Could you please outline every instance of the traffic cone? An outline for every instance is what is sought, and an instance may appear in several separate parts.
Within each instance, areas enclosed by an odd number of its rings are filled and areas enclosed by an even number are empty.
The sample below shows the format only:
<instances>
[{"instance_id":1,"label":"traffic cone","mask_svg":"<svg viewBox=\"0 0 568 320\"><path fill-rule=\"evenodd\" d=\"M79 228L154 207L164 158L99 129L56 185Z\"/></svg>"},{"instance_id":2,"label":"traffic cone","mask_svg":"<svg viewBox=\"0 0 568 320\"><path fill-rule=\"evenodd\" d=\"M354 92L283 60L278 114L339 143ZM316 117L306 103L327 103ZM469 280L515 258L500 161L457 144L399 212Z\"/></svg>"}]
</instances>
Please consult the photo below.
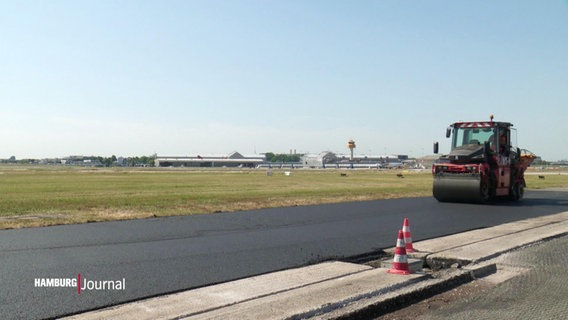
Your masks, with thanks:
<instances>
[{"instance_id":1,"label":"traffic cone","mask_svg":"<svg viewBox=\"0 0 568 320\"><path fill-rule=\"evenodd\" d=\"M392 268L386 271L392 274L406 275L410 274L409 269L408 261L406 253L403 231L399 229L397 243L395 250L395 253Z\"/></svg>"},{"instance_id":2,"label":"traffic cone","mask_svg":"<svg viewBox=\"0 0 568 320\"><path fill-rule=\"evenodd\" d=\"M405 248L407 253L411 253L415 251L413 247L411 233L409 225L409 221L408 218L404 218L402 231L403 231L404 238L405 242Z\"/></svg>"}]
</instances>

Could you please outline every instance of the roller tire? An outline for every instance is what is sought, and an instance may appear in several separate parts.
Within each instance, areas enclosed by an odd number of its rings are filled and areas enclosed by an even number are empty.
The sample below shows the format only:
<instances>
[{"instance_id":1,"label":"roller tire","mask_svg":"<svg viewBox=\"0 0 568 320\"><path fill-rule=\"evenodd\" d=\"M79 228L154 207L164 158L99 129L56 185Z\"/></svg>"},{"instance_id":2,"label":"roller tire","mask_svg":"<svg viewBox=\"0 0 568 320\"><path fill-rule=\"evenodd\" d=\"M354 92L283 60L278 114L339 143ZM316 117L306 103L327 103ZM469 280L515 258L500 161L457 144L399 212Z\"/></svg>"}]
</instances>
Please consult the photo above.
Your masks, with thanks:
<instances>
[{"instance_id":1,"label":"roller tire","mask_svg":"<svg viewBox=\"0 0 568 320\"><path fill-rule=\"evenodd\" d=\"M514 183L510 190L510 197L509 195L510 200L515 201L519 201L523 198L524 194L524 187L519 183Z\"/></svg>"},{"instance_id":2,"label":"roller tire","mask_svg":"<svg viewBox=\"0 0 568 320\"><path fill-rule=\"evenodd\" d=\"M482 203L488 203L492 202L493 199L490 187L486 181L481 181L480 186L480 199Z\"/></svg>"}]
</instances>

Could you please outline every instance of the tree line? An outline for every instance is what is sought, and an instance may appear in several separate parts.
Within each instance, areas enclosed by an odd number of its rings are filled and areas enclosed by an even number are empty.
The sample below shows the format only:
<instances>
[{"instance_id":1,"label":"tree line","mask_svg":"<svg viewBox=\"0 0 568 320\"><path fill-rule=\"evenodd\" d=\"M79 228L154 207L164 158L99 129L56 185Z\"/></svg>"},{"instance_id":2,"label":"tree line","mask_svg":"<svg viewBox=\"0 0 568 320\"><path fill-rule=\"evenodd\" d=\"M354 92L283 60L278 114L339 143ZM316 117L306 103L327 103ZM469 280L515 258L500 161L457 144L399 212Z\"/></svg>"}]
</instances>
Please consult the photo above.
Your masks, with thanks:
<instances>
[{"instance_id":1,"label":"tree line","mask_svg":"<svg viewBox=\"0 0 568 320\"><path fill-rule=\"evenodd\" d=\"M16 159L15 155L7 159L0 159L0 163L7 164L61 164L74 165L97 166L111 167L114 166L126 166L130 167L143 166L149 167L154 166L156 157L156 155L149 156L119 157L113 155L109 157L97 156L88 156L50 159Z\"/></svg>"},{"instance_id":2,"label":"tree line","mask_svg":"<svg viewBox=\"0 0 568 320\"><path fill-rule=\"evenodd\" d=\"M300 162L301 160L301 155L297 154L277 154L270 152L266 152L268 153L265 153L266 160L269 162L283 163Z\"/></svg>"},{"instance_id":3,"label":"tree line","mask_svg":"<svg viewBox=\"0 0 568 320\"><path fill-rule=\"evenodd\" d=\"M8 159L0 159L0 163L25 164L52 164L87 165L110 167L115 166L128 166L128 167L143 166L154 167L157 155L128 157L117 157L115 154L109 157L99 156L86 156L78 158L68 157L70 158L54 159L16 159L14 155ZM280 163L293 163L301 161L301 154L279 154L271 152L266 152L265 157L267 162Z\"/></svg>"}]
</instances>

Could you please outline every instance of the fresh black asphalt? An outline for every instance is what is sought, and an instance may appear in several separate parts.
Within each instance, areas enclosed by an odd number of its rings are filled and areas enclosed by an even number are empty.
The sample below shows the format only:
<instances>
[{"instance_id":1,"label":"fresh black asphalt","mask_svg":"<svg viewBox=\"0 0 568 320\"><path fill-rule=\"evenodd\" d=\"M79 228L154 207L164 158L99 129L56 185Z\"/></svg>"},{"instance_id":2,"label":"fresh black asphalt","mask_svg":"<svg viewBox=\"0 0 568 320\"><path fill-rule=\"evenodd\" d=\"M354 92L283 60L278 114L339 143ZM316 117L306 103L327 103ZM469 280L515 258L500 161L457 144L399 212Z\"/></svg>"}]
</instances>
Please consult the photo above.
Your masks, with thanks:
<instances>
[{"instance_id":1,"label":"fresh black asphalt","mask_svg":"<svg viewBox=\"0 0 568 320\"><path fill-rule=\"evenodd\" d=\"M126 302L264 273L306 265L332 259L342 259L395 246L398 229L402 227L403 218L408 217L414 241L545 215L568 211L568 193L560 191L527 191L525 199L519 203L505 202L489 205L439 203L431 197L346 203L176 217L0 231L0 319L35 319L61 316ZM35 287L37 278L76 278L79 273L83 279L102 280L125 280L125 290L86 290L80 293L73 287Z\"/></svg>"}]
</instances>

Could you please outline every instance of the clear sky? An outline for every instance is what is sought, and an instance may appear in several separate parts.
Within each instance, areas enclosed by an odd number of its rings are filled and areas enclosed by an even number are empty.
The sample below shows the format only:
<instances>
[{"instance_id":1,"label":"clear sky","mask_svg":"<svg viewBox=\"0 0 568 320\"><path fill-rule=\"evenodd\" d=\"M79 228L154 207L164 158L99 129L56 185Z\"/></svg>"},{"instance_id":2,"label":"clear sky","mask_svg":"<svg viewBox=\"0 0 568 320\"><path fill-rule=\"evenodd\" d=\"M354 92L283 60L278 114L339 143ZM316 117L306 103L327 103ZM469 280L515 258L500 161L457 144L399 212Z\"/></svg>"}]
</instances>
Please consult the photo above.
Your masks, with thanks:
<instances>
[{"instance_id":1,"label":"clear sky","mask_svg":"<svg viewBox=\"0 0 568 320\"><path fill-rule=\"evenodd\" d=\"M512 122L518 130L519 145L549 160L568 159L568 0L444 0L377 0L373 1L293 0L164 0L97 0L43 1L1 0L0 5L0 158L38 158L77 155L123 156L211 154L278 152L318 153L326 150L347 154L347 140L354 139L357 145L356 154L407 154L413 156L431 154L433 140L441 142L441 151L449 151L444 129L452 122L486 120L493 113L496 120Z\"/></svg>"}]
</instances>

